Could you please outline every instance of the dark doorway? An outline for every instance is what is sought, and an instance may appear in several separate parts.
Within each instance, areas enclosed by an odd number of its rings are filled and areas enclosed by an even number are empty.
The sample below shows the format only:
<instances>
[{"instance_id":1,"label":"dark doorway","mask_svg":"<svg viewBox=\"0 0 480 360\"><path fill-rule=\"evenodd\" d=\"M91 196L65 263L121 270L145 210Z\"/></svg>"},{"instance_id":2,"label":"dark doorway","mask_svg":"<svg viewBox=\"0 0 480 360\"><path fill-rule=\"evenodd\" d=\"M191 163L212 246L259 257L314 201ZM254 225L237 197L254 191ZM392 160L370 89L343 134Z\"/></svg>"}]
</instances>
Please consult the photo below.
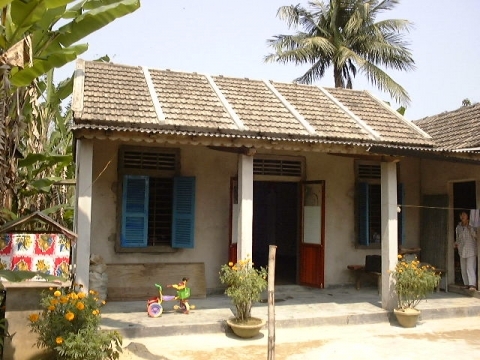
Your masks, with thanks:
<instances>
[{"instance_id":1,"label":"dark doorway","mask_svg":"<svg viewBox=\"0 0 480 360\"><path fill-rule=\"evenodd\" d=\"M453 222L455 228L459 222L459 215L461 210L465 210L476 209L476 186L474 181L469 181L467 182L459 182L453 184L453 194L454 216ZM463 285L463 282L461 274L460 265L459 255L457 250L455 250L454 255L455 277L455 284Z\"/></svg>"},{"instance_id":2,"label":"dark doorway","mask_svg":"<svg viewBox=\"0 0 480 360\"><path fill-rule=\"evenodd\" d=\"M297 280L298 206L298 195L299 189L297 183L289 182L276 182L254 181L254 188L253 211L253 251L252 258L255 266L261 266L266 267L268 264L269 245L277 245L276 253L275 280L276 284L295 284Z\"/></svg>"}]
</instances>

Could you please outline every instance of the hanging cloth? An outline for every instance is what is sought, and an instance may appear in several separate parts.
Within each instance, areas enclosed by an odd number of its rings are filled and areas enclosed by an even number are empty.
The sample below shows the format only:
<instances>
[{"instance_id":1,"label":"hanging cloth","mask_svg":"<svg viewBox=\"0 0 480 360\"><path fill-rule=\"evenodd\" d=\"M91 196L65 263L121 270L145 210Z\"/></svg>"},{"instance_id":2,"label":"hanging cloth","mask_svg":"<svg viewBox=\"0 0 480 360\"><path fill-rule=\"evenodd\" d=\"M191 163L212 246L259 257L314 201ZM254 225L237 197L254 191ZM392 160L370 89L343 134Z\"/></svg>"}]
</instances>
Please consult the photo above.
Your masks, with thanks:
<instances>
[{"instance_id":1,"label":"hanging cloth","mask_svg":"<svg viewBox=\"0 0 480 360\"><path fill-rule=\"evenodd\" d=\"M475 228L480 226L480 210L478 209L471 209L470 212L469 223L472 227L476 227Z\"/></svg>"}]
</instances>

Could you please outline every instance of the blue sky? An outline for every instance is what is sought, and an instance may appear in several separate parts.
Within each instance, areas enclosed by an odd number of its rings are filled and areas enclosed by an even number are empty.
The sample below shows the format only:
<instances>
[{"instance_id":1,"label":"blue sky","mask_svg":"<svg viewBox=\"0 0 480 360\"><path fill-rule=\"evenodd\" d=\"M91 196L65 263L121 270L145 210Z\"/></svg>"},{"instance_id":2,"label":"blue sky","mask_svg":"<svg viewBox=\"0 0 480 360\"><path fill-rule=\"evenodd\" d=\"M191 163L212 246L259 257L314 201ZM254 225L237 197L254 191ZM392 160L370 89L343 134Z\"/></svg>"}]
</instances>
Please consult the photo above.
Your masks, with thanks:
<instances>
[{"instance_id":1,"label":"blue sky","mask_svg":"<svg viewBox=\"0 0 480 360\"><path fill-rule=\"evenodd\" d=\"M306 6L306 1L270 0L245 0L237 1L215 0L142 0L140 10L117 20L87 38L89 50L80 56L87 61L108 54L114 63L210 74L255 79L264 79L289 82L303 73L307 68L288 64L265 63L263 59L270 51L266 41L274 35L291 33L286 24L275 16L280 6L300 3ZM414 23L414 29L407 35L416 65L416 71L408 73L387 72L408 91L412 101L405 114L406 118L414 120L460 107L463 99L468 98L474 103L480 102L480 37L478 33L480 18L480 0L403 0L394 10L385 13L384 17L408 19ZM359 74L352 85L356 89L368 90L376 96L397 106L388 95L377 90ZM333 87L333 72L329 71L326 77L314 84L325 87ZM58 77L73 72L74 64L69 64L66 68L56 72Z\"/></svg>"}]
</instances>

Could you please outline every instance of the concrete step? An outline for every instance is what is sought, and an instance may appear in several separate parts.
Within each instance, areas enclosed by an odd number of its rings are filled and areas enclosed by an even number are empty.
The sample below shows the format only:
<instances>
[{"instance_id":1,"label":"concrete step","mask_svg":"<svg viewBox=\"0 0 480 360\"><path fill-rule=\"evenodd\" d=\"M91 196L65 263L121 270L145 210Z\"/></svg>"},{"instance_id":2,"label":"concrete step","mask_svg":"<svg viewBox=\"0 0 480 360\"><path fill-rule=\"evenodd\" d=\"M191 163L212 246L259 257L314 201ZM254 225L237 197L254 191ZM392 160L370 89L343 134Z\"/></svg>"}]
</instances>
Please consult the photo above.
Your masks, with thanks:
<instances>
[{"instance_id":1,"label":"concrete step","mask_svg":"<svg viewBox=\"0 0 480 360\"><path fill-rule=\"evenodd\" d=\"M274 308L276 328L286 328L337 325L341 326L396 321L392 313L383 309L376 287L367 287L359 290L349 287L342 287L331 289L316 289L298 286L283 286L275 291L275 304ZM108 302L102 310L102 329L117 330L126 338L132 339L145 337L222 332L229 331L225 323L226 319L234 315L234 308L229 298L224 295L209 295L204 299L190 299L190 304L196 307L187 314L173 310L174 302L163 302L164 313L158 318L149 317L147 313L147 296L145 301L119 302ZM450 287L454 291L433 293L427 300L421 302L418 307L421 312L420 321L480 315L479 292L472 293L459 288ZM268 305L265 300L253 306L252 316L268 319Z\"/></svg>"}]
</instances>

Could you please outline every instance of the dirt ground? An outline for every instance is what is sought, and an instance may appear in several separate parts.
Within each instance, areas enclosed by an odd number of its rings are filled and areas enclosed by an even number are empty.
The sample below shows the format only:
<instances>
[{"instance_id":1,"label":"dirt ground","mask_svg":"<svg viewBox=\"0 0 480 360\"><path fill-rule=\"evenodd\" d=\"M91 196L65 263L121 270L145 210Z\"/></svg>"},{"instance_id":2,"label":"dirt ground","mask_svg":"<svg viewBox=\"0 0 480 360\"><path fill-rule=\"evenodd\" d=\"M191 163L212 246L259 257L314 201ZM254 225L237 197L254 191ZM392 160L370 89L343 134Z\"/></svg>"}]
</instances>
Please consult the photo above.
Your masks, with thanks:
<instances>
[{"instance_id":1,"label":"dirt ground","mask_svg":"<svg viewBox=\"0 0 480 360\"><path fill-rule=\"evenodd\" d=\"M324 359L347 359L364 360L387 359L392 360L409 358L410 360L430 358L440 359L465 358L478 359L480 347L480 322L477 317L437 320L421 323L414 328L407 329L389 324L378 324L343 326L330 326L295 329L282 329L275 334L274 360ZM230 334L204 334L183 336L165 337L130 342L121 356L121 360L229 360L233 359L254 360L268 358L268 334L265 330L261 336L251 339L239 339Z\"/></svg>"}]
</instances>

